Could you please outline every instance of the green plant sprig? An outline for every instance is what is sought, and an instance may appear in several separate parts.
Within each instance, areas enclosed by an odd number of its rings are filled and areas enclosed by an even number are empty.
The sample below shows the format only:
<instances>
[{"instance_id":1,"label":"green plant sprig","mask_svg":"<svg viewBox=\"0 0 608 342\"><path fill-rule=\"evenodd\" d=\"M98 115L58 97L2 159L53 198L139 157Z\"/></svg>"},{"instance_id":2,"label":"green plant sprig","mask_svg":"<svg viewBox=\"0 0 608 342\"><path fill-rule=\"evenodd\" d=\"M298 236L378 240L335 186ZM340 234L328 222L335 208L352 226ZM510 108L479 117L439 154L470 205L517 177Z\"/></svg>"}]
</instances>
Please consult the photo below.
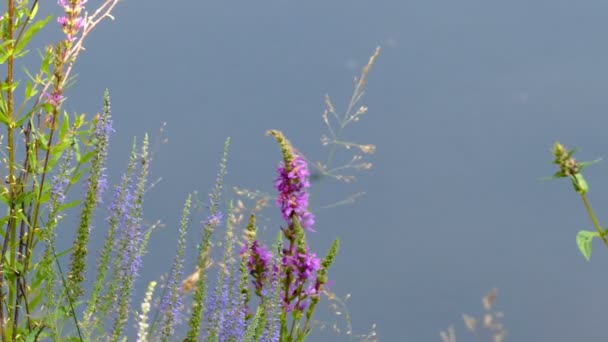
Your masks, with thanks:
<instances>
[{"instance_id":1,"label":"green plant sprig","mask_svg":"<svg viewBox=\"0 0 608 342\"><path fill-rule=\"evenodd\" d=\"M583 230L578 232L576 239L577 245L580 251L587 260L590 260L592 249L592 244L593 238L600 238L608 249L608 229L602 228L592 208L587 195L589 190L589 186L582 173L583 169L588 166L597 163L599 160L584 162L578 162L573 157L576 150L569 150L557 141L553 146L552 153L554 157L553 164L558 165L559 169L550 179L565 178L569 178L575 192L579 194L587 212L593 224L595 231L587 231Z\"/></svg>"}]
</instances>

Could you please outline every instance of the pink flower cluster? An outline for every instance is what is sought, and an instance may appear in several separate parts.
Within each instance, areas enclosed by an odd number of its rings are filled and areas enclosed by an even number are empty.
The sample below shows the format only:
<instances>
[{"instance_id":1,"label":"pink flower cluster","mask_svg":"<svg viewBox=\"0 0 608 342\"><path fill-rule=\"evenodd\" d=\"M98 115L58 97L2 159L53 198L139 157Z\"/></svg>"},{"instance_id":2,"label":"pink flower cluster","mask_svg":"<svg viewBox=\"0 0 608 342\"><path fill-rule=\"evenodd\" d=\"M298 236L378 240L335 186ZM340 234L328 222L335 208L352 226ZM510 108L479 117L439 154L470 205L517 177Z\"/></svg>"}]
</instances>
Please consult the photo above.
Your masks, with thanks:
<instances>
[{"instance_id":1,"label":"pink flower cluster","mask_svg":"<svg viewBox=\"0 0 608 342\"><path fill-rule=\"evenodd\" d=\"M272 257L272 253L268 250L256 240L251 244L247 266L253 278L253 283L256 292L260 297L262 294L262 289L269 274L270 264ZM245 253L246 249L241 250L241 254ZM247 246L243 247L247 249Z\"/></svg>"},{"instance_id":2,"label":"pink flower cluster","mask_svg":"<svg viewBox=\"0 0 608 342\"><path fill-rule=\"evenodd\" d=\"M308 211L308 194L305 190L310 187L310 182L307 180L310 175L306 162L301 156L296 156L288 166L281 164L277 170L279 175L275 182L275 186L279 193L277 200L277 204L281 210L283 218L291 228L293 215L296 217L303 228L309 231L315 231L312 227L314 223L314 215Z\"/></svg>"},{"instance_id":3,"label":"pink flower cluster","mask_svg":"<svg viewBox=\"0 0 608 342\"><path fill-rule=\"evenodd\" d=\"M67 41L71 42L75 40L79 30L84 26L85 20L81 15L82 10L84 9L84 4L89 0L58 0L58 4L62 7L66 15L61 17L56 18L59 24L60 24L64 33L67 37Z\"/></svg>"},{"instance_id":4,"label":"pink flower cluster","mask_svg":"<svg viewBox=\"0 0 608 342\"><path fill-rule=\"evenodd\" d=\"M293 247L283 250L282 265L284 269L289 269L294 276L294 280L289 287L289 292L285 298L287 299L285 303L287 311L290 311L296 308L303 311L306 307L310 298L319 295L320 285L317 279L317 272L320 268L321 262L319 258L307 248L305 251Z\"/></svg>"}]
</instances>

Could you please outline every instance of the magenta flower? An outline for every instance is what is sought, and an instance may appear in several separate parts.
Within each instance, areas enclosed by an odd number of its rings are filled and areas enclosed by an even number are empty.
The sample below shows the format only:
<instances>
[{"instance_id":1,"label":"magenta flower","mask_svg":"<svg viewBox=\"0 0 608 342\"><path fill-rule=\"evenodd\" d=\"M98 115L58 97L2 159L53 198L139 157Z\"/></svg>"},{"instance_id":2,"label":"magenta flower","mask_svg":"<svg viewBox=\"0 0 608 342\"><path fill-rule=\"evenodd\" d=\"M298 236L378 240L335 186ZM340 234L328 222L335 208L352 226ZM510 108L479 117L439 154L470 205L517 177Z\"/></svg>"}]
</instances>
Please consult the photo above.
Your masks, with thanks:
<instances>
[{"instance_id":1,"label":"magenta flower","mask_svg":"<svg viewBox=\"0 0 608 342\"><path fill-rule=\"evenodd\" d=\"M247 264L249 272L253 278L253 283L256 293L261 296L264 285L269 274L270 264L272 257L272 253L268 250L256 240L255 240L249 249L250 252Z\"/></svg>"},{"instance_id":2,"label":"magenta flower","mask_svg":"<svg viewBox=\"0 0 608 342\"><path fill-rule=\"evenodd\" d=\"M84 4L89 0L58 0L58 5L62 7L66 15L61 17L57 17L57 21L60 25L69 42L71 42L75 40L79 30L84 27L85 19L80 15L84 8Z\"/></svg>"},{"instance_id":3,"label":"magenta flower","mask_svg":"<svg viewBox=\"0 0 608 342\"><path fill-rule=\"evenodd\" d=\"M314 223L314 215L308 211L308 194L305 190L311 186L308 179L310 175L306 162L301 156L296 156L288 167L282 163L277 170L279 175L275 182L275 186L279 193L276 204L280 207L283 218L291 228L292 222L292 217L296 217L303 228L309 231L315 231L312 227Z\"/></svg>"},{"instance_id":4,"label":"magenta flower","mask_svg":"<svg viewBox=\"0 0 608 342\"><path fill-rule=\"evenodd\" d=\"M282 260L283 267L292 269L297 276L296 282L303 283L312 278L312 275L318 271L320 267L320 260L315 253L310 252L309 247L305 253L297 250L294 252L292 247L292 251L286 250Z\"/></svg>"},{"instance_id":5,"label":"magenta flower","mask_svg":"<svg viewBox=\"0 0 608 342\"><path fill-rule=\"evenodd\" d=\"M54 107L58 107L63 100L64 98L64 96L59 93L55 91L54 90L51 94L45 93L44 94L45 98L46 96L47 103L51 104Z\"/></svg>"},{"instance_id":6,"label":"magenta flower","mask_svg":"<svg viewBox=\"0 0 608 342\"><path fill-rule=\"evenodd\" d=\"M285 299L283 304L286 310L290 311L296 309L303 311L309 302L307 299L318 295L319 286L314 281L317 277L317 273L321 266L321 260L307 247L305 251L293 247L283 249L282 265L283 269L289 274L293 274L292 280L289 285L287 295L282 297Z\"/></svg>"}]
</instances>

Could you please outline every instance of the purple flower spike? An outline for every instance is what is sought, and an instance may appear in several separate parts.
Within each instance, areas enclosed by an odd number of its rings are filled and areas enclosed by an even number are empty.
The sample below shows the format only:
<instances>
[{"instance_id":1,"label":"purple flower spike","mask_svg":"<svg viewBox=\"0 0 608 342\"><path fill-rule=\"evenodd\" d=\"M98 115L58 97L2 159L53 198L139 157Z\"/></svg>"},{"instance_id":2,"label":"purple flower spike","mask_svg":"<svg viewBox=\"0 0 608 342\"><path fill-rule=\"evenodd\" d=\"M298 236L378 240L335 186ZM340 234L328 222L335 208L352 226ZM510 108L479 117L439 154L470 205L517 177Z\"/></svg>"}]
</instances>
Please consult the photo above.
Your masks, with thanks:
<instances>
[{"instance_id":1,"label":"purple flower spike","mask_svg":"<svg viewBox=\"0 0 608 342\"><path fill-rule=\"evenodd\" d=\"M84 9L84 4L89 0L58 0L58 5L64 9L65 15L57 18L57 21L61 27L65 35L66 35L67 41L72 42L76 39L76 35L78 34L79 30L85 26L85 20L81 13Z\"/></svg>"},{"instance_id":2,"label":"purple flower spike","mask_svg":"<svg viewBox=\"0 0 608 342\"><path fill-rule=\"evenodd\" d=\"M248 269L253 278L253 284L257 293L261 295L265 281L269 274L269 270L270 262L272 258L272 253L263 246L259 244L256 239L252 244L250 248L250 253L249 258L247 264Z\"/></svg>"},{"instance_id":3,"label":"purple flower spike","mask_svg":"<svg viewBox=\"0 0 608 342\"><path fill-rule=\"evenodd\" d=\"M275 186L279 193L276 204L280 207L283 219L291 226L292 224L292 217L295 215L302 227L309 231L315 231L312 227L314 223L314 215L308 211L308 194L305 190L310 187L310 183L308 179L310 175L306 162L301 156L296 156L289 167L285 167L282 163L277 170L279 175L275 182Z\"/></svg>"}]
</instances>

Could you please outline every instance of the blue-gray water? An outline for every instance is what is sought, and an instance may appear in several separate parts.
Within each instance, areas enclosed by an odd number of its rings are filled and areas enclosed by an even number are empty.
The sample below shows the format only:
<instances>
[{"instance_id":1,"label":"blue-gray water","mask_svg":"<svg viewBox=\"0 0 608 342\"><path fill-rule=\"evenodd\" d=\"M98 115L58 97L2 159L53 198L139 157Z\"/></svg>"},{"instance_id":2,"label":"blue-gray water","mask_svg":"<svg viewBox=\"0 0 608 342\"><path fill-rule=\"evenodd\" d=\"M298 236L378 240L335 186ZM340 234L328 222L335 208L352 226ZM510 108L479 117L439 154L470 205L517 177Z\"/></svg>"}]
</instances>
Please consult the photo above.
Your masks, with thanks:
<instances>
[{"instance_id":1,"label":"blue-gray water","mask_svg":"<svg viewBox=\"0 0 608 342\"><path fill-rule=\"evenodd\" d=\"M181 206L187 193L195 188L205 195L212 186L225 137L232 136L228 180L230 184L270 191L279 154L276 144L263 133L270 128L280 129L300 148L314 158L325 156L318 141L324 129L321 117L324 95L329 93L341 109L352 91L352 80L378 44L383 49L371 74L364 103L370 107L370 113L346 134L354 140L377 145L373 169L345 188L319 182L321 194L332 194L334 187L345 194L363 190L368 193L355 204L319 212L313 244L321 252L338 236L343 246L331 274L335 293L353 295L349 306L356 331L363 332L375 322L381 341L439 341L438 331L456 324L460 341L473 340L462 328L461 313L480 314L480 297L494 285L500 289L498 300L511 341L605 341L606 297L608 254L598 243L590 263L578 253L574 240L577 230L592 228L579 200L566 182L544 182L539 179L552 173L550 146L556 140L581 148L580 159L608 156L608 86L607 3L603 1L407 1L316 1L124 1L116 8L114 22L105 22L89 39L77 65L78 83L69 93L68 109L91 112L100 110L103 88L110 88L117 132L112 141L111 176L117 180L126 162L132 136L155 131L166 121L168 144L160 146L153 165L153 175L164 179L147 197L147 220L162 219L168 225L154 236L140 283L139 299L147 282L165 272L170 265ZM588 170L592 201L601 219L608 219L604 209L608 199L608 168L604 162ZM332 334L315 337L317 341L333 341Z\"/></svg>"}]
</instances>

